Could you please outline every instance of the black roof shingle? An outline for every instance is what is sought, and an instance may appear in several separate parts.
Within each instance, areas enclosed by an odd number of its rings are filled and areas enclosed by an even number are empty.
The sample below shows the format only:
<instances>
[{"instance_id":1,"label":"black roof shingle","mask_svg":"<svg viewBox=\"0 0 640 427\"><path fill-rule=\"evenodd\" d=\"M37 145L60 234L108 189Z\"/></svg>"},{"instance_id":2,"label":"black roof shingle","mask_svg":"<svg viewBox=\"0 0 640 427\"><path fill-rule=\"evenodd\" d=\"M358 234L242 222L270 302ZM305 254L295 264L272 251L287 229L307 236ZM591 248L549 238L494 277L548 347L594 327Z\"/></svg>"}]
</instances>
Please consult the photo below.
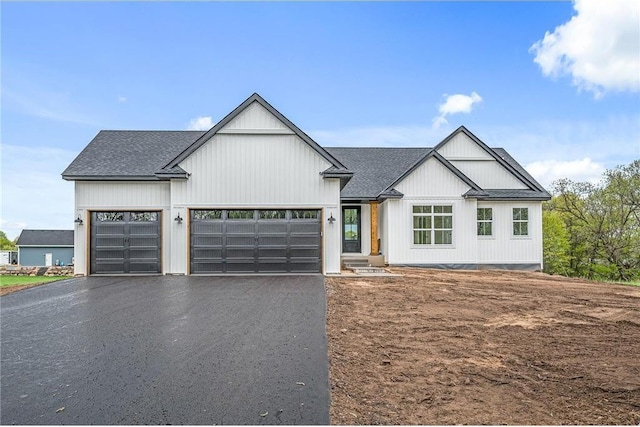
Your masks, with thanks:
<instances>
[{"instance_id":1,"label":"black roof shingle","mask_svg":"<svg viewBox=\"0 0 640 427\"><path fill-rule=\"evenodd\" d=\"M74 246L74 230L30 230L26 229L21 232L16 244L18 246Z\"/></svg>"}]
</instances>

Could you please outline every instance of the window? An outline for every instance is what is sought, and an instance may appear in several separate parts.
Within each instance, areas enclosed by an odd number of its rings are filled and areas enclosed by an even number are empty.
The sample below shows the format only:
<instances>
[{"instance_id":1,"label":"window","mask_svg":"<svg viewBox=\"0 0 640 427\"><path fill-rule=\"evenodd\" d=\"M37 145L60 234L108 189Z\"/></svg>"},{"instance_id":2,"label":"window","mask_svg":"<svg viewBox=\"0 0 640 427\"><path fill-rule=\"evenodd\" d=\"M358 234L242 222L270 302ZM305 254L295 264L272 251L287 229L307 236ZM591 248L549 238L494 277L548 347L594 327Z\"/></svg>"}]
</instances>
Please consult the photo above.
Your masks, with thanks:
<instances>
[{"instance_id":1,"label":"window","mask_svg":"<svg viewBox=\"0 0 640 427\"><path fill-rule=\"evenodd\" d=\"M528 208L513 208L513 236L528 236Z\"/></svg>"},{"instance_id":2,"label":"window","mask_svg":"<svg viewBox=\"0 0 640 427\"><path fill-rule=\"evenodd\" d=\"M317 219L318 217L318 210L292 210L291 213L291 218L295 220L296 219Z\"/></svg>"},{"instance_id":3,"label":"window","mask_svg":"<svg viewBox=\"0 0 640 427\"><path fill-rule=\"evenodd\" d=\"M477 236L492 236L492 208L477 208Z\"/></svg>"},{"instance_id":4,"label":"window","mask_svg":"<svg viewBox=\"0 0 640 427\"><path fill-rule=\"evenodd\" d=\"M227 218L230 219L237 220L235 219L242 220L253 220L254 218L254 210L229 210L227 213Z\"/></svg>"},{"instance_id":5,"label":"window","mask_svg":"<svg viewBox=\"0 0 640 427\"><path fill-rule=\"evenodd\" d=\"M98 212L97 211L96 216L97 221L102 222L119 222L124 221L124 213L122 212Z\"/></svg>"},{"instance_id":6,"label":"window","mask_svg":"<svg viewBox=\"0 0 640 427\"><path fill-rule=\"evenodd\" d=\"M452 206L432 206L434 205L420 206L413 206L413 243L416 245L448 245L452 244L453 224Z\"/></svg>"},{"instance_id":7,"label":"window","mask_svg":"<svg viewBox=\"0 0 640 427\"><path fill-rule=\"evenodd\" d=\"M193 212L193 216L194 220L218 220L222 218L222 210L194 210Z\"/></svg>"},{"instance_id":8,"label":"window","mask_svg":"<svg viewBox=\"0 0 640 427\"><path fill-rule=\"evenodd\" d=\"M271 219L275 220L276 219L285 219L286 215L286 211L284 210L262 210L260 211L259 212L259 219L267 220Z\"/></svg>"},{"instance_id":9,"label":"window","mask_svg":"<svg viewBox=\"0 0 640 427\"><path fill-rule=\"evenodd\" d=\"M141 222L153 222L158 221L158 213L156 212L131 212L130 215L130 221Z\"/></svg>"}]
</instances>

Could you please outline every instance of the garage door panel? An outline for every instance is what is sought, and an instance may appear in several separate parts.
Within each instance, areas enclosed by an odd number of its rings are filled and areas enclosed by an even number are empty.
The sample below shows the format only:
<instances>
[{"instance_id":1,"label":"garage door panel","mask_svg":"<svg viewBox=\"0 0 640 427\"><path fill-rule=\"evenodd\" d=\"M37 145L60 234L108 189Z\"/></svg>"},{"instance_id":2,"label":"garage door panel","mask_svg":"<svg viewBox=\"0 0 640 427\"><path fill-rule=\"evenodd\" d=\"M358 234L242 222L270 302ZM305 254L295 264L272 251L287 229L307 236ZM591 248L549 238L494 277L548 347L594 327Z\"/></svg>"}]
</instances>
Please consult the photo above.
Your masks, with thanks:
<instances>
[{"instance_id":1,"label":"garage door panel","mask_svg":"<svg viewBox=\"0 0 640 427\"><path fill-rule=\"evenodd\" d=\"M226 233L229 234L233 233L240 234L249 234L254 235L255 231L255 223L251 220L243 220L237 221L233 220L229 220L226 224Z\"/></svg>"},{"instance_id":2,"label":"garage door panel","mask_svg":"<svg viewBox=\"0 0 640 427\"><path fill-rule=\"evenodd\" d=\"M272 235L260 235L258 238L259 246L282 246L286 247L288 243L287 235L274 236Z\"/></svg>"},{"instance_id":3,"label":"garage door panel","mask_svg":"<svg viewBox=\"0 0 640 427\"><path fill-rule=\"evenodd\" d=\"M320 248L316 247L302 248L298 248L292 247L290 250L290 258L319 258L321 254Z\"/></svg>"},{"instance_id":4,"label":"garage door panel","mask_svg":"<svg viewBox=\"0 0 640 427\"><path fill-rule=\"evenodd\" d=\"M284 221L280 221L276 222L268 221L258 221L257 226L257 230L258 234L287 234L288 223Z\"/></svg>"},{"instance_id":5,"label":"garage door panel","mask_svg":"<svg viewBox=\"0 0 640 427\"><path fill-rule=\"evenodd\" d=\"M223 223L220 221L210 221L206 222L196 222L192 223L191 227L193 232L197 234L204 234L208 233L217 234L221 234L223 230L222 229Z\"/></svg>"},{"instance_id":6,"label":"garage door panel","mask_svg":"<svg viewBox=\"0 0 640 427\"><path fill-rule=\"evenodd\" d=\"M270 248L258 247L258 258L284 258L284 262L286 262L287 254L288 250L287 247L277 248Z\"/></svg>"},{"instance_id":7,"label":"garage door panel","mask_svg":"<svg viewBox=\"0 0 640 427\"><path fill-rule=\"evenodd\" d=\"M194 234L192 237L192 243L193 247L212 246L222 246L223 242L223 239L222 235L198 235Z\"/></svg>"},{"instance_id":8,"label":"garage door panel","mask_svg":"<svg viewBox=\"0 0 640 427\"><path fill-rule=\"evenodd\" d=\"M160 273L160 212L91 212L90 274L149 273Z\"/></svg>"},{"instance_id":9,"label":"garage door panel","mask_svg":"<svg viewBox=\"0 0 640 427\"><path fill-rule=\"evenodd\" d=\"M321 216L319 210L246 210L192 210L190 214L191 274L215 273L298 272L321 272ZM214 224L219 234L211 234Z\"/></svg>"},{"instance_id":10,"label":"garage door panel","mask_svg":"<svg viewBox=\"0 0 640 427\"><path fill-rule=\"evenodd\" d=\"M227 247L236 246L246 247L249 246L254 247L256 240L255 235L251 234L252 235L226 235L226 243Z\"/></svg>"}]
</instances>

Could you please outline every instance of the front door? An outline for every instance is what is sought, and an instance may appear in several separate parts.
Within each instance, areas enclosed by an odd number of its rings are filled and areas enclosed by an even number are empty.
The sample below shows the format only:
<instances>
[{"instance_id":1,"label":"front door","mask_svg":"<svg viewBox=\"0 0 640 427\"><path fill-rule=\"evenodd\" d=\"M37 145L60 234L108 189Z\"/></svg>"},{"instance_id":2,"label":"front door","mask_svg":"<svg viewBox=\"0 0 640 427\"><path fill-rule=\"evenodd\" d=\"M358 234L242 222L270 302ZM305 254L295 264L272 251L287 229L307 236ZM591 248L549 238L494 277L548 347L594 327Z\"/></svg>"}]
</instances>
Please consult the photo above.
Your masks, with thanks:
<instances>
[{"instance_id":1,"label":"front door","mask_svg":"<svg viewBox=\"0 0 640 427\"><path fill-rule=\"evenodd\" d=\"M343 253L361 253L361 211L360 207L347 207L342 208L343 233L342 231L343 244L342 247Z\"/></svg>"}]
</instances>

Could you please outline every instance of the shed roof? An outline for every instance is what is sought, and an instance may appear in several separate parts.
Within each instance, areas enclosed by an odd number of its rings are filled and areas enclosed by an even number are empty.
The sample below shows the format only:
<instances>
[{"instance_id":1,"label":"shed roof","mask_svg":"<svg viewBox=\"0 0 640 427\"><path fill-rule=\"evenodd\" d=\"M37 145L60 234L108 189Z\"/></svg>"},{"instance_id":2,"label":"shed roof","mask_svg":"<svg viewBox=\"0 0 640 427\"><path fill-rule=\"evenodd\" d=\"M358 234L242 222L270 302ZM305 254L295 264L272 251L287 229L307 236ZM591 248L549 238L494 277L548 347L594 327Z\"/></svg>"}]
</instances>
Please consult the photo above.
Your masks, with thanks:
<instances>
[{"instance_id":1,"label":"shed roof","mask_svg":"<svg viewBox=\"0 0 640 427\"><path fill-rule=\"evenodd\" d=\"M74 246L74 230L23 230L20 235L15 246L44 246L42 247L51 246Z\"/></svg>"}]
</instances>

